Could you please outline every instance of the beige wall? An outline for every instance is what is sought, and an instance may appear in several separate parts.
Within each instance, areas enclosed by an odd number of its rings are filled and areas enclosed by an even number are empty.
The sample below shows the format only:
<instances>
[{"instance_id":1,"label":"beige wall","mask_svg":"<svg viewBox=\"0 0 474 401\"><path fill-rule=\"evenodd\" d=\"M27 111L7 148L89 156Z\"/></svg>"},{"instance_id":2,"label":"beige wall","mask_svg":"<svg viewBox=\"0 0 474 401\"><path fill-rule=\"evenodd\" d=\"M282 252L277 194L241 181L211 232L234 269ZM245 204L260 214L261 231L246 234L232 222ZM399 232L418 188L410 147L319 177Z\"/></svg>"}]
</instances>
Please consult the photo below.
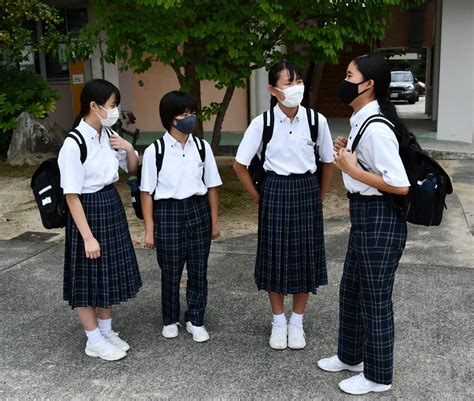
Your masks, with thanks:
<instances>
[{"instance_id":1,"label":"beige wall","mask_svg":"<svg viewBox=\"0 0 474 401\"><path fill-rule=\"evenodd\" d=\"M136 126L142 131L160 131L164 130L161 124L159 116L159 101L164 94L170 91L179 89L179 85L175 73L171 68L160 63L155 63L152 67L143 74L133 74L129 72L123 72L119 73L119 79L122 96L122 109L127 110L132 109L137 119ZM227 111L223 125L223 131L243 132L247 127L248 123L248 110L247 89L239 89L234 92L232 100ZM209 80L202 83L202 101L204 106L216 101L221 102L224 92L217 90ZM212 131L214 120L204 122L204 131ZM138 85L141 80L143 82L143 86Z\"/></svg>"},{"instance_id":2,"label":"beige wall","mask_svg":"<svg viewBox=\"0 0 474 401\"><path fill-rule=\"evenodd\" d=\"M72 107L72 101L71 90L69 82L64 84L48 83L50 88L60 92L61 98L56 103L56 110L48 116L47 121L51 122L55 122L65 130L69 130L71 127L75 118L73 114Z\"/></svg>"}]
</instances>

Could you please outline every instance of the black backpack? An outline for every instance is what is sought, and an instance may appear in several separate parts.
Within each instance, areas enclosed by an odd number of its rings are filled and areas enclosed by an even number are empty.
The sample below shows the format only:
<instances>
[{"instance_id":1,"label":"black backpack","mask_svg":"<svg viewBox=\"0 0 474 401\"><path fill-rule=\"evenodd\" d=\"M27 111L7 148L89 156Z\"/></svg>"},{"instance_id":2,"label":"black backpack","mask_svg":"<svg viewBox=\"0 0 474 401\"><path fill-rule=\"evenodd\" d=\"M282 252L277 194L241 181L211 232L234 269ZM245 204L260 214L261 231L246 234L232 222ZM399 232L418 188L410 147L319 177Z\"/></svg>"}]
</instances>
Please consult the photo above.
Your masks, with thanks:
<instances>
[{"instance_id":1,"label":"black backpack","mask_svg":"<svg viewBox=\"0 0 474 401\"><path fill-rule=\"evenodd\" d=\"M61 228L66 225L67 211L67 203L60 184L60 172L56 156L43 162L34 173L31 180L31 188L38 206L43 226L47 229L57 228ZM66 138L72 138L78 145L80 149L80 157L81 163L84 163L87 157L87 148L82 134L78 130L74 129L66 135Z\"/></svg>"},{"instance_id":2,"label":"black backpack","mask_svg":"<svg viewBox=\"0 0 474 401\"><path fill-rule=\"evenodd\" d=\"M388 198L407 221L413 224L428 226L437 226L441 223L443 211L446 207L445 202L446 195L453 192L451 181L445 170L421 148L413 134L410 134L410 140L408 144L403 147L400 143L399 151L400 157L405 168L410 184L409 194L403 196L383 193ZM380 122L390 127L394 132L400 142L400 136L391 122L381 115L374 115L365 120L352 144L351 151L355 150L368 125L374 122ZM363 169L367 171L368 169L359 161Z\"/></svg>"},{"instance_id":3,"label":"black backpack","mask_svg":"<svg viewBox=\"0 0 474 401\"><path fill-rule=\"evenodd\" d=\"M142 166L140 165L136 176L129 179L128 183L130 187L131 191L131 198L132 204L136 217L143 220L143 216L142 212L140 195L141 195L140 187ZM165 143L163 137L153 142L155 149L157 174L159 174L162 166L164 155L165 147ZM199 152L200 156L202 162L205 162L205 148L204 141L200 138L193 136L194 141Z\"/></svg>"},{"instance_id":4,"label":"black backpack","mask_svg":"<svg viewBox=\"0 0 474 401\"><path fill-rule=\"evenodd\" d=\"M266 148L272 137L274 128L274 110L272 108L263 114L264 124L262 136L262 149L260 157L256 154L248 167L248 170L256 189L260 194L261 187L266 174L263 166L265 159ZM306 108L307 118L310 130L312 142L316 143L318 136L318 113L310 108ZM319 148L316 144L314 147L316 164L317 168L316 172L319 182L321 182L322 164L319 155Z\"/></svg>"}]
</instances>

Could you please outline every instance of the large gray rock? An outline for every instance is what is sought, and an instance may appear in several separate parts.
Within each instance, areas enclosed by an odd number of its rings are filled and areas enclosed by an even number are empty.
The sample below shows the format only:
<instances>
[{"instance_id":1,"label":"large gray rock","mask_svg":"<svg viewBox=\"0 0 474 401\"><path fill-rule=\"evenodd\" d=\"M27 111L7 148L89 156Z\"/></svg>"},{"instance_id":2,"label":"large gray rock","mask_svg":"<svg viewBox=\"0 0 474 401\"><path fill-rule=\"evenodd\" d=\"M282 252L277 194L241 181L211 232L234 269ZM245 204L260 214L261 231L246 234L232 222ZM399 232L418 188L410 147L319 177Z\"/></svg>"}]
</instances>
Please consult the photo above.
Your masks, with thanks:
<instances>
[{"instance_id":1,"label":"large gray rock","mask_svg":"<svg viewBox=\"0 0 474 401\"><path fill-rule=\"evenodd\" d=\"M29 165L36 165L51 157L56 156L64 140L65 134L64 130L55 123L50 124L35 118L27 112L23 112L17 119L17 125L14 131L7 155L8 157L7 161L11 165L17 166L26 164Z\"/></svg>"}]
</instances>

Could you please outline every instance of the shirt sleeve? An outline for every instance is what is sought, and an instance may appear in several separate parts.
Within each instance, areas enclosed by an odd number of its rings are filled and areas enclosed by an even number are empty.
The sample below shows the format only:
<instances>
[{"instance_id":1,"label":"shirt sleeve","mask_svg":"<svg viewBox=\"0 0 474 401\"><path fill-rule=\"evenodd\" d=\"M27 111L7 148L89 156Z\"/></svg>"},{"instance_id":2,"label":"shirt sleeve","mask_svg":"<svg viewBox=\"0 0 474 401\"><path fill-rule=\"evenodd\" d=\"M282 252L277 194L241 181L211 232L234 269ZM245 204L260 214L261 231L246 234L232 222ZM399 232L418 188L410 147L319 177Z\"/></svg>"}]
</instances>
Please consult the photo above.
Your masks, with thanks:
<instances>
[{"instance_id":1,"label":"shirt sleeve","mask_svg":"<svg viewBox=\"0 0 474 401\"><path fill-rule=\"evenodd\" d=\"M263 126L263 115L260 115L253 119L249 126L245 132L242 140L238 148L235 160L242 165L249 166L253 158L260 150L262 144Z\"/></svg>"},{"instance_id":2,"label":"shirt sleeve","mask_svg":"<svg viewBox=\"0 0 474 401\"><path fill-rule=\"evenodd\" d=\"M85 171L84 166L80 159L80 149L77 143L72 138L66 138L60 150L58 157L58 164L60 172L60 184L63 190L64 194L81 194L85 176Z\"/></svg>"},{"instance_id":3,"label":"shirt sleeve","mask_svg":"<svg viewBox=\"0 0 474 401\"><path fill-rule=\"evenodd\" d=\"M319 146L319 154L320 158L323 163L331 163L334 161L333 150L333 143L329 127L326 118L322 114L318 113L318 133L317 146Z\"/></svg>"},{"instance_id":4,"label":"shirt sleeve","mask_svg":"<svg viewBox=\"0 0 474 401\"><path fill-rule=\"evenodd\" d=\"M405 169L400 157L398 140L392 130L382 123L373 123L368 127L366 132L361 139L359 146L363 145L367 152L364 152L364 157L367 161L369 165L375 167L375 172L382 175L383 180L389 185L396 187L405 187L410 185Z\"/></svg>"},{"instance_id":5,"label":"shirt sleeve","mask_svg":"<svg viewBox=\"0 0 474 401\"><path fill-rule=\"evenodd\" d=\"M146 148L143 156L141 173L141 177L140 190L143 192L147 192L151 194L156 190L158 177L157 176L156 161L156 157L154 145L152 144Z\"/></svg>"},{"instance_id":6,"label":"shirt sleeve","mask_svg":"<svg viewBox=\"0 0 474 401\"><path fill-rule=\"evenodd\" d=\"M206 154L204 168L204 177L203 181L207 188L216 187L222 185L222 181L219 173L214 155L211 146L206 142L208 141L203 140L206 151Z\"/></svg>"}]
</instances>

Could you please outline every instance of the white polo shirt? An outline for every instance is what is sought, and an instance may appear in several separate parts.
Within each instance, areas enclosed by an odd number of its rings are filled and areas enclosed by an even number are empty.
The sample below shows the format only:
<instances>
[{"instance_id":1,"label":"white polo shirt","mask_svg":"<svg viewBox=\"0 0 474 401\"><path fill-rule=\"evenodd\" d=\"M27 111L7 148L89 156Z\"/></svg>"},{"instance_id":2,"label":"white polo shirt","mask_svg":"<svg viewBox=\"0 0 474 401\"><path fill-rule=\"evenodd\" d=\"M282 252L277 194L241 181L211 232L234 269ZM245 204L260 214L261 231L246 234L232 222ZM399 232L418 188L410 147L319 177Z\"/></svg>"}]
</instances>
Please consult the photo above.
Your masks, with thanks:
<instances>
[{"instance_id":1,"label":"white polo shirt","mask_svg":"<svg viewBox=\"0 0 474 401\"><path fill-rule=\"evenodd\" d=\"M273 135L267 146L264 164L264 169L280 175L303 174L309 171L313 174L316 170L314 150L314 144L311 139L311 135L305 108L300 105L293 121L276 105L273 110L275 118ZM248 166L256 153L260 156L262 148L263 122L263 113L253 119L246 131L237 151L236 160L240 164ZM325 163L333 163L333 144L326 118L318 112L318 136L316 145L319 146L319 153L321 160Z\"/></svg>"},{"instance_id":2,"label":"white polo shirt","mask_svg":"<svg viewBox=\"0 0 474 401\"><path fill-rule=\"evenodd\" d=\"M191 134L184 147L172 136L167 131L163 137L165 145L162 165L159 173L157 175L155 146L152 144L145 149L142 164L142 172L140 190L151 194L155 191L154 200L165 199L175 199L179 200L188 198L195 195L205 195L210 188L222 185L222 183L211 147L206 141L204 141L205 151L205 162L201 161L199 151Z\"/></svg>"},{"instance_id":3,"label":"white polo shirt","mask_svg":"<svg viewBox=\"0 0 474 401\"><path fill-rule=\"evenodd\" d=\"M410 185L407 175L399 154L399 144L394 132L384 123L375 122L368 125L363 135L356 148L357 157L368 170L378 175L382 176L383 180L388 184L395 187L405 187ZM347 149L350 151L353 142L361 126L368 117L380 113L379 103L375 100L366 105L350 118L351 130L348 140ZM352 193L358 193L369 196L374 195L382 195L380 191L375 188L354 179L342 172L344 184L347 190Z\"/></svg>"},{"instance_id":4,"label":"white polo shirt","mask_svg":"<svg viewBox=\"0 0 474 401\"><path fill-rule=\"evenodd\" d=\"M65 194L70 193L77 194L97 192L106 186L119 180L118 168L120 167L128 172L127 158L127 154L126 150L116 150L112 148L105 127L100 134L82 119L76 128L82 135L86 144L87 150L87 157L84 163L81 163L80 156L80 149L76 141L70 138L66 138L60 150L58 157L58 163L60 171L60 184Z\"/></svg>"}]
</instances>

